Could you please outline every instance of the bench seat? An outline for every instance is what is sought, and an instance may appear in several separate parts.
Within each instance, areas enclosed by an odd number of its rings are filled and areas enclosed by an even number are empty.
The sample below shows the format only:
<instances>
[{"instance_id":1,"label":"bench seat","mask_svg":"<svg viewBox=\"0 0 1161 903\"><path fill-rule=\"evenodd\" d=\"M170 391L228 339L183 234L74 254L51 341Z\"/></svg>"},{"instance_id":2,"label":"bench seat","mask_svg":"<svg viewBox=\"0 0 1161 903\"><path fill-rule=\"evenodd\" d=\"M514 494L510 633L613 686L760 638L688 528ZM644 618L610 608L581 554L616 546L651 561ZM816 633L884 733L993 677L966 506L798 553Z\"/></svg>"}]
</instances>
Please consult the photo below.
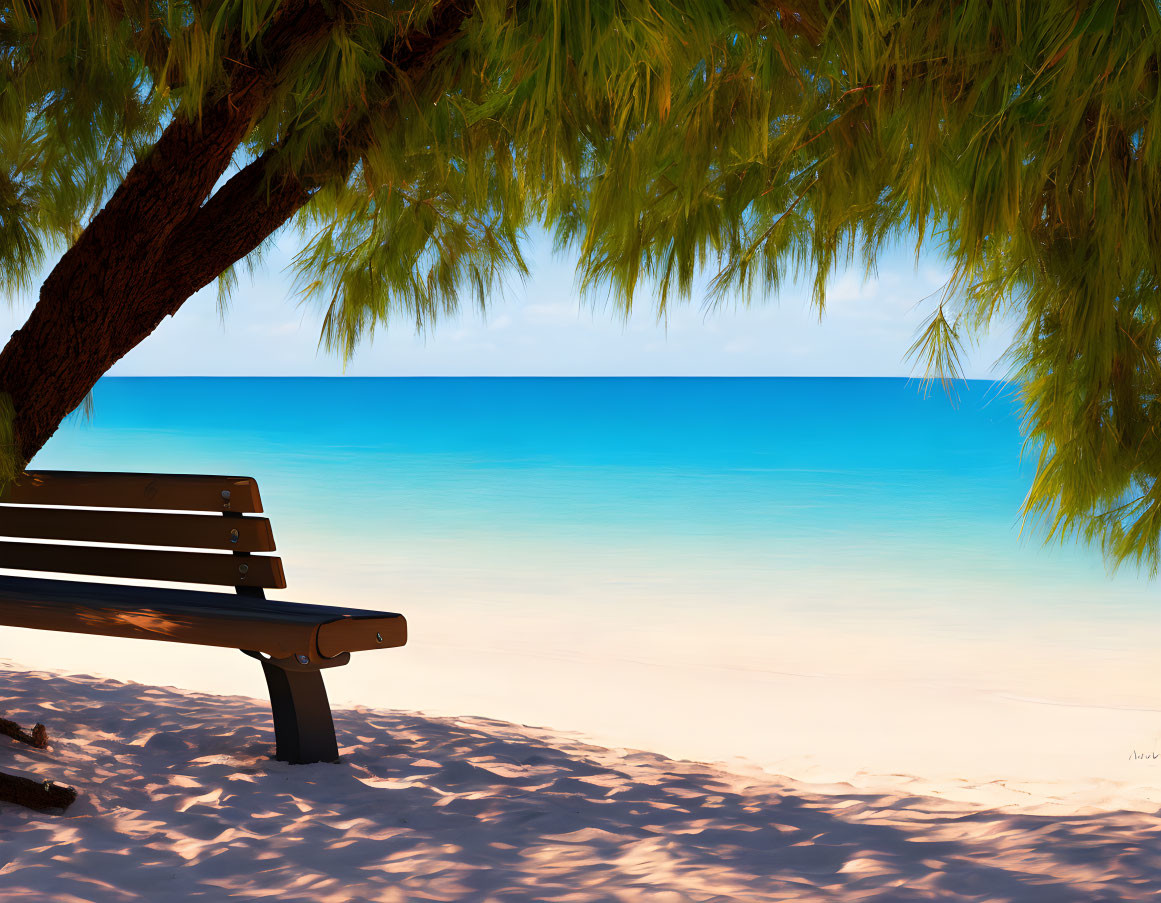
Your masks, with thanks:
<instances>
[{"instance_id":1,"label":"bench seat","mask_svg":"<svg viewBox=\"0 0 1161 903\"><path fill-rule=\"evenodd\" d=\"M0 623L7 627L28 627L40 630L64 630L74 634L96 634L254 650L275 658L305 655L311 660L335 658L343 653L400 646L408 642L408 625L403 615L263 599L228 593L217 593L149 586L130 586L28 577L0 577Z\"/></svg>"},{"instance_id":2,"label":"bench seat","mask_svg":"<svg viewBox=\"0 0 1161 903\"><path fill-rule=\"evenodd\" d=\"M0 574L0 626L173 642L237 649L261 662L270 696L277 760L298 764L338 761L340 753L321 671L349 663L352 652L403 646L407 640L406 620L397 613L265 599L265 590L287 587L281 557L266 554L276 549L255 480L245 476L34 471L0 488L0 570L78 575L78 580ZM94 578L129 579L229 587L231 592L96 582Z\"/></svg>"},{"instance_id":3,"label":"bench seat","mask_svg":"<svg viewBox=\"0 0 1161 903\"><path fill-rule=\"evenodd\" d=\"M306 655L309 663L337 658L344 653L401 646L406 643L406 619L400 614L288 602L226 593L0 575L0 625L217 646L261 652L277 659Z\"/></svg>"}]
</instances>

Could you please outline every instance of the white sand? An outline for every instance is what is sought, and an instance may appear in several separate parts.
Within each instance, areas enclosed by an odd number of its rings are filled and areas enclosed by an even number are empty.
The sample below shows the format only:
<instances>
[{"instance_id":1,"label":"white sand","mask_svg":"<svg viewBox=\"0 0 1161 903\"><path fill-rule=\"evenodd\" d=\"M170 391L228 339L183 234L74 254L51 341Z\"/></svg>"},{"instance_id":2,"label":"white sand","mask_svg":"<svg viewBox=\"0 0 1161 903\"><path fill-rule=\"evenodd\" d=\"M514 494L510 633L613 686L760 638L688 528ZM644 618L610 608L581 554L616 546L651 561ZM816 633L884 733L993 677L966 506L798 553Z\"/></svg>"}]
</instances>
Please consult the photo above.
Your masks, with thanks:
<instances>
[{"instance_id":1,"label":"white sand","mask_svg":"<svg viewBox=\"0 0 1161 903\"><path fill-rule=\"evenodd\" d=\"M435 599L406 604L412 638L405 648L356 655L349 666L326 672L327 686L334 703L453 716L466 714L566 731L597 746L646 749L674 758L715 763L733 772L756 769L810 783L844 782L868 790L903 788L956 801L1069 814L1093 808L1156 812L1161 806L1161 638L1156 631L1107 624L1111 639L1095 635L1096 625L1069 626L1064 618L1018 630L1004 623L993 638L906 633L887 625L778 617L776 630L757 612L641 611L627 604L614 612L572 600L542 603L543 616L530 616L531 605L451 607ZM210 693L264 698L265 687L257 664L236 651L7 628L0 651L35 669L49 668ZM301 598L328 598L319 588Z\"/></svg>"},{"instance_id":2,"label":"white sand","mask_svg":"<svg viewBox=\"0 0 1161 903\"><path fill-rule=\"evenodd\" d=\"M1061 786L1020 806L987 807L918 793L914 779L898 776L873 789L794 782L751 768L742 772L641 752L596 747L568 735L482 718L436 717L363 708L336 711L343 764L292 767L269 760L273 736L265 702L23 669L8 662L0 672L0 707L22 723L45 722L56 742L40 752L0 737L0 766L73 783L83 796L65 818L0 805L0 899L56 902L276 898L282 901L650 901L1031 901L1078 903L1151 900L1161 893L1161 824L1153 813L1107 810L1125 788L1112 782L1083 806L1076 786Z\"/></svg>"}]
</instances>

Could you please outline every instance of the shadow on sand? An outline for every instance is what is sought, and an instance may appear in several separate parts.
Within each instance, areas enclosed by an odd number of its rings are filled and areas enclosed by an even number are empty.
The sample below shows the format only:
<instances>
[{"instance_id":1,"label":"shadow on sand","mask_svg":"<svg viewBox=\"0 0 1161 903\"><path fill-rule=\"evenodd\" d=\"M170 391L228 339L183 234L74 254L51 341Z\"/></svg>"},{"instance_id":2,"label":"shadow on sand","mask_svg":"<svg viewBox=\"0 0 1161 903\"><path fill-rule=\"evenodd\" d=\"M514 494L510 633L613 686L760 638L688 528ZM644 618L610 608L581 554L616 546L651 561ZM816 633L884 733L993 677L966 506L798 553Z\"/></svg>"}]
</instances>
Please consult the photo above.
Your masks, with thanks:
<instances>
[{"instance_id":1,"label":"shadow on sand","mask_svg":"<svg viewBox=\"0 0 1161 903\"><path fill-rule=\"evenodd\" d=\"M0 712L23 722L44 721L57 743L42 753L0 738L0 765L72 783L83 795L67 817L49 817L0 804L0 897L7 901L151 901L272 897L288 901L727 901L1040 901L1054 903L1149 900L1161 893L1161 827L1155 818L1131 812L1049 816L982 810L930 797L807 790L775 777L737 775L648 753L605 750L553 733L480 718L438 718L373 710L336 711L343 763L292 767L269 760L273 739L265 703L90 678L4 670L0 672Z\"/></svg>"}]
</instances>

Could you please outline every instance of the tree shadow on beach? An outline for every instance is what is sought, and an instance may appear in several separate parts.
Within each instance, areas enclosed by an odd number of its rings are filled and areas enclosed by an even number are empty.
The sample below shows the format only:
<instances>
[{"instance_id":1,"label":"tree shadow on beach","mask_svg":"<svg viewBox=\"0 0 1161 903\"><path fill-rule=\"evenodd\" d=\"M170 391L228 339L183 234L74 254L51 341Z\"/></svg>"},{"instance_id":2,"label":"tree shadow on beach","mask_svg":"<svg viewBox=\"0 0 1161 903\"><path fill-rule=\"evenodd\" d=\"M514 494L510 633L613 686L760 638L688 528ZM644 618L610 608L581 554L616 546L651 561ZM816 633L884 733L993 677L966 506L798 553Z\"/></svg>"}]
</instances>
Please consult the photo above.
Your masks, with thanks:
<instances>
[{"instance_id":1,"label":"tree shadow on beach","mask_svg":"<svg viewBox=\"0 0 1161 903\"><path fill-rule=\"evenodd\" d=\"M812 793L780 778L738 775L649 753L605 750L545 731L479 718L441 718L364 709L336 711L343 762L300 767L273 762L269 711L262 702L92 679L0 670L0 699L14 718L48 723L58 742L46 752L0 743L0 763L74 784L83 795L67 817L51 817L0 805L0 887L6 899L121 901L276 896L282 901L421 900L513 901L871 901L970 900L1084 903L1149 900L1161 892L1158 822L1138 813L1097 813L1059 817L985 810L906 793Z\"/></svg>"}]
</instances>

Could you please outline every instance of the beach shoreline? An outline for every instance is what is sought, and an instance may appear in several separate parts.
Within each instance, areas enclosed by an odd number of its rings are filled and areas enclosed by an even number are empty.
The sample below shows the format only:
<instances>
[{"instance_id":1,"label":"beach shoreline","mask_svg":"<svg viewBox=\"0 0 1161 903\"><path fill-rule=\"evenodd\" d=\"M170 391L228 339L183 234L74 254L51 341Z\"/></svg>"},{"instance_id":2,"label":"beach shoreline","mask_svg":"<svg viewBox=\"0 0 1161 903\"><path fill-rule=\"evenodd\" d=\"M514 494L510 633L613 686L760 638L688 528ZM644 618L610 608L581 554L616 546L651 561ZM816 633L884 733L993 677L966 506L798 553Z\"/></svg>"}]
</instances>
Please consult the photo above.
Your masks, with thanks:
<instances>
[{"instance_id":1,"label":"beach shoreline","mask_svg":"<svg viewBox=\"0 0 1161 903\"><path fill-rule=\"evenodd\" d=\"M1108 574L1096 549L1070 545L1045 549L1017 520L1032 471L1020 459L1019 405L998 385L979 384L957 408L941 397L924 399L903 380L513 380L108 379L96 389L97 420L64 425L37 460L47 469L246 473L258 480L289 583L268 598L401 612L408 619L409 644L327 672L328 693L335 704L478 716L580 732L598 745L644 749L691 761L733 761L820 784L912 774L975 799L981 787L1014 781L1050 801L1065 786L1096 805L1161 801L1161 765L1146 757L1161 751L1161 628L1154 585L1144 574ZM0 651L31 666L262 699L267 689L254 662L235 652L39 631L13 631ZM223 423L219 402L224 391L262 400L244 423Z\"/></svg>"},{"instance_id":2,"label":"beach shoreline","mask_svg":"<svg viewBox=\"0 0 1161 903\"><path fill-rule=\"evenodd\" d=\"M787 671L756 668L740 659L731 666L684 659L671 650L656 660L551 648L548 637L525 637L525 646L503 645L484 634L476 647L427 641L423 635L442 632L434 628L387 655L356 656L347 667L326 672L332 706L356 712L391 710L443 718L480 717L538 728L606 748L649 750L673 759L707 763L738 773L774 776L823 788L844 785L866 792L910 792L975 805L1067 814L1092 810L1154 812L1161 810L1161 712L1143 703L1148 694L1118 694L1107 680L1100 693L1084 692L1084 680L1053 679L1047 670L1032 683L969 681L967 672L886 674L869 659L864 668L832 643L802 641L797 664L816 666ZM159 650L141 642L9 628L6 647L21 650L22 664L0 662L14 675L41 670L166 687L177 693L252 698L266 705L262 672L243 656L167 643L164 657L140 655ZM847 670L820 671L829 655Z\"/></svg>"}]
</instances>

